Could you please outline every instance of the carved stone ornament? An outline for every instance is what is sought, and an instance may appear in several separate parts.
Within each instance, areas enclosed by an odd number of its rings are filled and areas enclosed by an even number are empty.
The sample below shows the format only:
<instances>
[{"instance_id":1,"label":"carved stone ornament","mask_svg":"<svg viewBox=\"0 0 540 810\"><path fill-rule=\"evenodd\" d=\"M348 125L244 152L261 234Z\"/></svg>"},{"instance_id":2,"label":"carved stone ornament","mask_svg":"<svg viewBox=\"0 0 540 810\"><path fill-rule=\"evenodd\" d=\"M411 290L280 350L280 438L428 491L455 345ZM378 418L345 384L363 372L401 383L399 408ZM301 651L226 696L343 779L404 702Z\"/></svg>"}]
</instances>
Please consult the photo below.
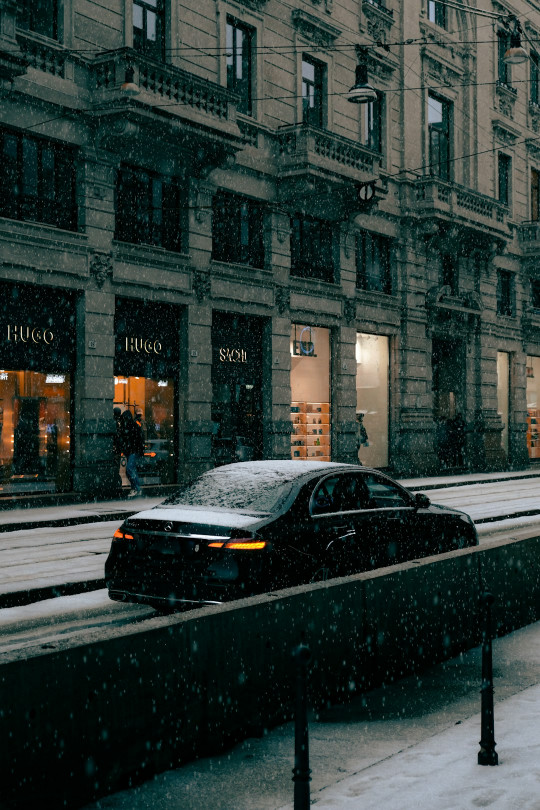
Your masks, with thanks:
<instances>
[{"instance_id":1,"label":"carved stone ornament","mask_svg":"<svg viewBox=\"0 0 540 810\"><path fill-rule=\"evenodd\" d=\"M283 287L276 287L274 295L275 301L275 305L280 315L283 315L289 311L290 307L290 292L287 288Z\"/></svg>"},{"instance_id":2,"label":"carved stone ornament","mask_svg":"<svg viewBox=\"0 0 540 810\"><path fill-rule=\"evenodd\" d=\"M91 274L94 278L99 288L101 288L107 279L112 279L113 275L113 262L111 254L99 253L94 253L90 259L89 269Z\"/></svg>"},{"instance_id":3,"label":"carved stone ornament","mask_svg":"<svg viewBox=\"0 0 540 810\"><path fill-rule=\"evenodd\" d=\"M280 244L282 244L290 237L291 233L290 228L277 228L276 233L277 239Z\"/></svg>"},{"instance_id":4,"label":"carved stone ornament","mask_svg":"<svg viewBox=\"0 0 540 810\"><path fill-rule=\"evenodd\" d=\"M211 281L208 274L199 270L194 270L192 277L192 289L197 299L198 303L202 303L210 294L211 290Z\"/></svg>"},{"instance_id":5,"label":"carved stone ornament","mask_svg":"<svg viewBox=\"0 0 540 810\"><path fill-rule=\"evenodd\" d=\"M353 324L356 320L356 301L351 299L345 299L343 307L343 315L346 322L349 325Z\"/></svg>"},{"instance_id":6,"label":"carved stone ornament","mask_svg":"<svg viewBox=\"0 0 540 810\"><path fill-rule=\"evenodd\" d=\"M312 43L324 47L328 47L332 45L337 37L341 34L341 29L300 9L294 9L292 13L292 20L295 27L298 32L303 38Z\"/></svg>"}]
</instances>

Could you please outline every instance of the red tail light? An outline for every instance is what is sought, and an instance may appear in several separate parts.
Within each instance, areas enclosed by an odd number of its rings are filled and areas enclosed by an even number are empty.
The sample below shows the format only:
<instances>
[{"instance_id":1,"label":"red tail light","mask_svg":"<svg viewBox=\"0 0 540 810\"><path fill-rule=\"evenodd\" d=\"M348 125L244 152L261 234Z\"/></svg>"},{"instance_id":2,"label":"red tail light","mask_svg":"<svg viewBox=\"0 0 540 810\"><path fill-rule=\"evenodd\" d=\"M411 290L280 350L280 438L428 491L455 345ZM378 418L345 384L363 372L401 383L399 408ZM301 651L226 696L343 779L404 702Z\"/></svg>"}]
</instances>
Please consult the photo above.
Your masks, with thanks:
<instances>
[{"instance_id":1,"label":"red tail light","mask_svg":"<svg viewBox=\"0 0 540 810\"><path fill-rule=\"evenodd\" d=\"M125 532L120 528L121 529L116 530L113 536L113 541L119 539L132 540L134 539L133 535L130 534Z\"/></svg>"},{"instance_id":2,"label":"red tail light","mask_svg":"<svg viewBox=\"0 0 540 810\"><path fill-rule=\"evenodd\" d=\"M251 538L241 538L237 539L224 542L215 542L209 543L209 548L219 548L241 550L260 550L266 547L267 545L266 541L258 540Z\"/></svg>"}]
</instances>

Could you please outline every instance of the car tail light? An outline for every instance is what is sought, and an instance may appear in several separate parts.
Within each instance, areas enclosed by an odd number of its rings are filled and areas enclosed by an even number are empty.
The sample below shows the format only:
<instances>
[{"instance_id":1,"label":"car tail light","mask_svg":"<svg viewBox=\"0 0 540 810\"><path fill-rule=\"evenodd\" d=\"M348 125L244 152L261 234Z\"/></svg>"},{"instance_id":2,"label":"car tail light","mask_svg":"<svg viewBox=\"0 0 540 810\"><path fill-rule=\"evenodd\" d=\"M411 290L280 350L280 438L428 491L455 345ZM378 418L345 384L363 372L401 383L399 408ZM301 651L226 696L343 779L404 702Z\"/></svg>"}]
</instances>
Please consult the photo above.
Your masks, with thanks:
<instances>
[{"instance_id":1,"label":"car tail light","mask_svg":"<svg viewBox=\"0 0 540 810\"><path fill-rule=\"evenodd\" d=\"M154 452L145 452L144 455L145 456L154 458L156 455L156 453Z\"/></svg>"},{"instance_id":2,"label":"car tail light","mask_svg":"<svg viewBox=\"0 0 540 810\"><path fill-rule=\"evenodd\" d=\"M116 530L113 536L113 541L120 539L131 540L135 539L134 538L132 534L127 533L120 528L120 529Z\"/></svg>"},{"instance_id":3,"label":"car tail light","mask_svg":"<svg viewBox=\"0 0 540 810\"><path fill-rule=\"evenodd\" d=\"M251 538L240 538L238 539L232 540L225 542L215 542L209 543L209 547L214 548L219 548L241 550L260 550L266 547L267 545L266 541L258 540Z\"/></svg>"}]
</instances>

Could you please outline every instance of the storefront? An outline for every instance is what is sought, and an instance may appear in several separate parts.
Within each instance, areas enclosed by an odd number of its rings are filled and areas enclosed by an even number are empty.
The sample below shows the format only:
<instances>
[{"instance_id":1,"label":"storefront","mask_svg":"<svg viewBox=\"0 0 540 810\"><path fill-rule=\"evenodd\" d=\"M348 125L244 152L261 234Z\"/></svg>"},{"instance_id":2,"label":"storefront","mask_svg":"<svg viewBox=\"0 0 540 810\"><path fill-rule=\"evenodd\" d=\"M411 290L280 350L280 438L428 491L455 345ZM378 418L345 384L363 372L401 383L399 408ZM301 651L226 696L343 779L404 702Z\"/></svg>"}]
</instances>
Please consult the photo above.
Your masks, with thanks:
<instances>
[{"instance_id":1,"label":"storefront","mask_svg":"<svg viewBox=\"0 0 540 810\"><path fill-rule=\"evenodd\" d=\"M293 428L291 436L291 458L296 459L309 459L319 461L331 461L331 408L330 385L331 373L330 354L330 329L300 324L293 324L291 330L290 348L291 352L291 417Z\"/></svg>"},{"instance_id":2,"label":"storefront","mask_svg":"<svg viewBox=\"0 0 540 810\"><path fill-rule=\"evenodd\" d=\"M356 346L357 438L359 460L365 465L380 468L388 466L389 460L389 337L371 334L357 333Z\"/></svg>"},{"instance_id":3,"label":"storefront","mask_svg":"<svg viewBox=\"0 0 540 810\"><path fill-rule=\"evenodd\" d=\"M527 376L526 383L527 411L527 447L530 460L536 460L540 459L540 357L532 356L528 356L526 371Z\"/></svg>"},{"instance_id":4,"label":"storefront","mask_svg":"<svg viewBox=\"0 0 540 810\"><path fill-rule=\"evenodd\" d=\"M212 386L213 390L212 411L212 459L215 466L242 461L262 459L263 454L263 413L262 398L263 364L262 338L263 326L261 319L218 312L214 312L212 326Z\"/></svg>"},{"instance_id":5,"label":"storefront","mask_svg":"<svg viewBox=\"0 0 540 810\"><path fill-rule=\"evenodd\" d=\"M71 421L75 359L75 309L73 299L61 291L24 285L2 284L3 304L0 315L0 495L31 494L68 491L71 487Z\"/></svg>"},{"instance_id":6,"label":"storefront","mask_svg":"<svg viewBox=\"0 0 540 810\"><path fill-rule=\"evenodd\" d=\"M174 306L123 299L116 299L115 321L114 406L122 411L129 409L141 423L145 440L145 454L139 465L139 475L142 485L174 483L176 479L177 459L176 454L178 430L176 416L178 412L177 393L179 374L179 312ZM121 465L122 484L128 484L125 474L125 466Z\"/></svg>"}]
</instances>

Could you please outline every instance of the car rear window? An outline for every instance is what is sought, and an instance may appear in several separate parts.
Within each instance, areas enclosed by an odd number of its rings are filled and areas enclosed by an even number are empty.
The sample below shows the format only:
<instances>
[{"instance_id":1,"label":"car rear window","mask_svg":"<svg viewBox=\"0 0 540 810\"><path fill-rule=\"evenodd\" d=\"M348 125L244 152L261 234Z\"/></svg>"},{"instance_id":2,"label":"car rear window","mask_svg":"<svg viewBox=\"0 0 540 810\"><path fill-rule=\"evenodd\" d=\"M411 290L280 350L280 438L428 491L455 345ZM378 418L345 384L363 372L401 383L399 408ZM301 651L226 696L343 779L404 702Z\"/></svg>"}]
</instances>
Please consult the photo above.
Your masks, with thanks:
<instances>
[{"instance_id":1,"label":"car rear window","mask_svg":"<svg viewBox=\"0 0 540 810\"><path fill-rule=\"evenodd\" d=\"M183 505L240 510L244 511L269 513L277 510L291 489L291 484L281 479L265 478L261 476L249 476L245 474L233 474L222 472L218 469L208 472L190 484L183 487L165 501L165 505Z\"/></svg>"}]
</instances>

